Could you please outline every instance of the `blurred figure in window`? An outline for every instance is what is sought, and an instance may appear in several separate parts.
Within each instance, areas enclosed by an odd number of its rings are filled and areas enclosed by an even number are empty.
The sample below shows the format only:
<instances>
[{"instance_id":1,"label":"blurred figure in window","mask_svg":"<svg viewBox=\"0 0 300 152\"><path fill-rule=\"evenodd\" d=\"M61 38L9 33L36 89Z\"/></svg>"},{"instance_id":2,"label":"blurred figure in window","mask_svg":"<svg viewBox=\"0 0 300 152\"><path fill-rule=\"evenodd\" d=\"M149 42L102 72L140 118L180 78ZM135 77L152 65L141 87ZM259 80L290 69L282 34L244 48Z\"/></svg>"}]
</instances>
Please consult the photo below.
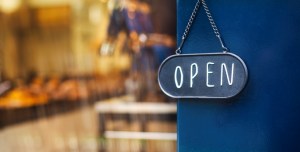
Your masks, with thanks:
<instances>
[{"instance_id":1,"label":"blurred figure in window","mask_svg":"<svg viewBox=\"0 0 300 152\"><path fill-rule=\"evenodd\" d=\"M161 62L174 51L175 44L175 26L174 21L176 23L175 17L176 17L175 11L176 5L173 6L173 1L166 0L165 4L172 4L174 13L166 13L168 16L160 14L165 12L162 7L156 8L162 1L156 0L128 0L126 1L116 1L115 7L112 11L109 24L107 40L111 43L117 41L118 33L125 32L128 38L128 40L124 42L128 44L123 50L130 54L132 58L132 63L129 77L125 85L130 89L136 88L138 91L128 91L131 92L135 92L138 101L146 101L144 100L153 101L164 100L163 97L158 97L160 93L156 79L157 69ZM169 8L170 5L163 5ZM172 25L166 23L169 21ZM169 25L171 27L165 27ZM133 86L129 86L130 83ZM173 31L169 29L174 29Z\"/></svg>"}]
</instances>

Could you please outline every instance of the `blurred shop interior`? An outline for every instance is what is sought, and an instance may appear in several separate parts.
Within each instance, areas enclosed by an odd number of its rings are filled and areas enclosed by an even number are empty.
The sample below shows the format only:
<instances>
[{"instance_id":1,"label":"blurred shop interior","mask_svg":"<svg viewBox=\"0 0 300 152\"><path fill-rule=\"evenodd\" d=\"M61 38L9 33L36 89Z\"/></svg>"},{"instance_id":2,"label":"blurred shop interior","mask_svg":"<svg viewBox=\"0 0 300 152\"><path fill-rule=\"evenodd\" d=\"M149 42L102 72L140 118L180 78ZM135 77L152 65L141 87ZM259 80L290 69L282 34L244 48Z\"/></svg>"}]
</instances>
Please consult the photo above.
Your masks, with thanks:
<instances>
[{"instance_id":1,"label":"blurred shop interior","mask_svg":"<svg viewBox=\"0 0 300 152\"><path fill-rule=\"evenodd\" d=\"M16 0L0 0L0 152L69 151L103 151L107 152L130 151L176 151L176 101L167 97L158 88L157 71L160 64L166 57L174 53L176 42L176 1L171 0Z\"/></svg>"}]
</instances>

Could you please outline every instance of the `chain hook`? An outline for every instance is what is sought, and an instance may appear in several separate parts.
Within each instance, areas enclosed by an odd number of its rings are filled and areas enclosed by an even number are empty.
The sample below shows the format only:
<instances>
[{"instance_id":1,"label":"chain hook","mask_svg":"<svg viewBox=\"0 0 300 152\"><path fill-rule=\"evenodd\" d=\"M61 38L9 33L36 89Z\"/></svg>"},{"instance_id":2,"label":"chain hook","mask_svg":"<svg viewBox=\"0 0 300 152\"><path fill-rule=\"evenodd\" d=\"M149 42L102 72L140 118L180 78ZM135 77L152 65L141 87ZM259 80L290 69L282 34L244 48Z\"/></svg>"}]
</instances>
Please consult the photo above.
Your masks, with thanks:
<instances>
[{"instance_id":1,"label":"chain hook","mask_svg":"<svg viewBox=\"0 0 300 152\"><path fill-rule=\"evenodd\" d=\"M229 51L227 47L226 48L221 37L221 35L216 35L216 36L218 39L221 45L223 52L224 53L230 52Z\"/></svg>"},{"instance_id":2,"label":"chain hook","mask_svg":"<svg viewBox=\"0 0 300 152\"><path fill-rule=\"evenodd\" d=\"M176 52L174 52L178 55L181 54L181 49L184 43L185 39L185 37L182 37L181 43L180 44L176 50Z\"/></svg>"}]
</instances>

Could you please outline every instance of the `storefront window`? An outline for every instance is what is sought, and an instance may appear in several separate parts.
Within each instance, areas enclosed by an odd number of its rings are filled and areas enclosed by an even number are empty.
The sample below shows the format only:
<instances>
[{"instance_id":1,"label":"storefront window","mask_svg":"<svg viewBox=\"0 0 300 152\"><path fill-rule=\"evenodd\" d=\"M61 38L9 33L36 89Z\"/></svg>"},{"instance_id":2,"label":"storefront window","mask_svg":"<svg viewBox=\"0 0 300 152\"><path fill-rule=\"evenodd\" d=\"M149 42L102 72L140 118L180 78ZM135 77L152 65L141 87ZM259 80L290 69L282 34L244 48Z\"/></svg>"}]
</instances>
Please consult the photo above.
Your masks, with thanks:
<instances>
[{"instance_id":1,"label":"storefront window","mask_svg":"<svg viewBox=\"0 0 300 152\"><path fill-rule=\"evenodd\" d=\"M34 0L5 0L0 2L0 151L101 151L176 151L176 104L174 100L167 97L159 90L157 79L157 70L163 59L174 53L176 45L176 1L171 0Z\"/></svg>"}]
</instances>

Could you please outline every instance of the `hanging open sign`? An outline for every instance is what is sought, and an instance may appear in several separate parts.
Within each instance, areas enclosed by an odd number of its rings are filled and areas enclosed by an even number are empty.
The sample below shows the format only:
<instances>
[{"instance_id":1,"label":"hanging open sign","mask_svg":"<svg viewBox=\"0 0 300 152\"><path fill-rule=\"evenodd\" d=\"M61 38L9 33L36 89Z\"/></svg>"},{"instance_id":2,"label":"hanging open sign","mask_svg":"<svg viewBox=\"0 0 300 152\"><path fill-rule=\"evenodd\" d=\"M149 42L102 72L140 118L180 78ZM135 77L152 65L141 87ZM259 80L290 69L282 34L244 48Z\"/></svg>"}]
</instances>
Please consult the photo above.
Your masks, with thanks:
<instances>
[{"instance_id":1,"label":"hanging open sign","mask_svg":"<svg viewBox=\"0 0 300 152\"><path fill-rule=\"evenodd\" d=\"M171 56L164 61L159 68L158 77L159 84L163 92L167 95L174 98L229 98L235 96L242 91L246 84L248 77L247 67L240 57L234 54L230 53L210 53L206 54L197 54L175 55Z\"/></svg>"}]
</instances>

